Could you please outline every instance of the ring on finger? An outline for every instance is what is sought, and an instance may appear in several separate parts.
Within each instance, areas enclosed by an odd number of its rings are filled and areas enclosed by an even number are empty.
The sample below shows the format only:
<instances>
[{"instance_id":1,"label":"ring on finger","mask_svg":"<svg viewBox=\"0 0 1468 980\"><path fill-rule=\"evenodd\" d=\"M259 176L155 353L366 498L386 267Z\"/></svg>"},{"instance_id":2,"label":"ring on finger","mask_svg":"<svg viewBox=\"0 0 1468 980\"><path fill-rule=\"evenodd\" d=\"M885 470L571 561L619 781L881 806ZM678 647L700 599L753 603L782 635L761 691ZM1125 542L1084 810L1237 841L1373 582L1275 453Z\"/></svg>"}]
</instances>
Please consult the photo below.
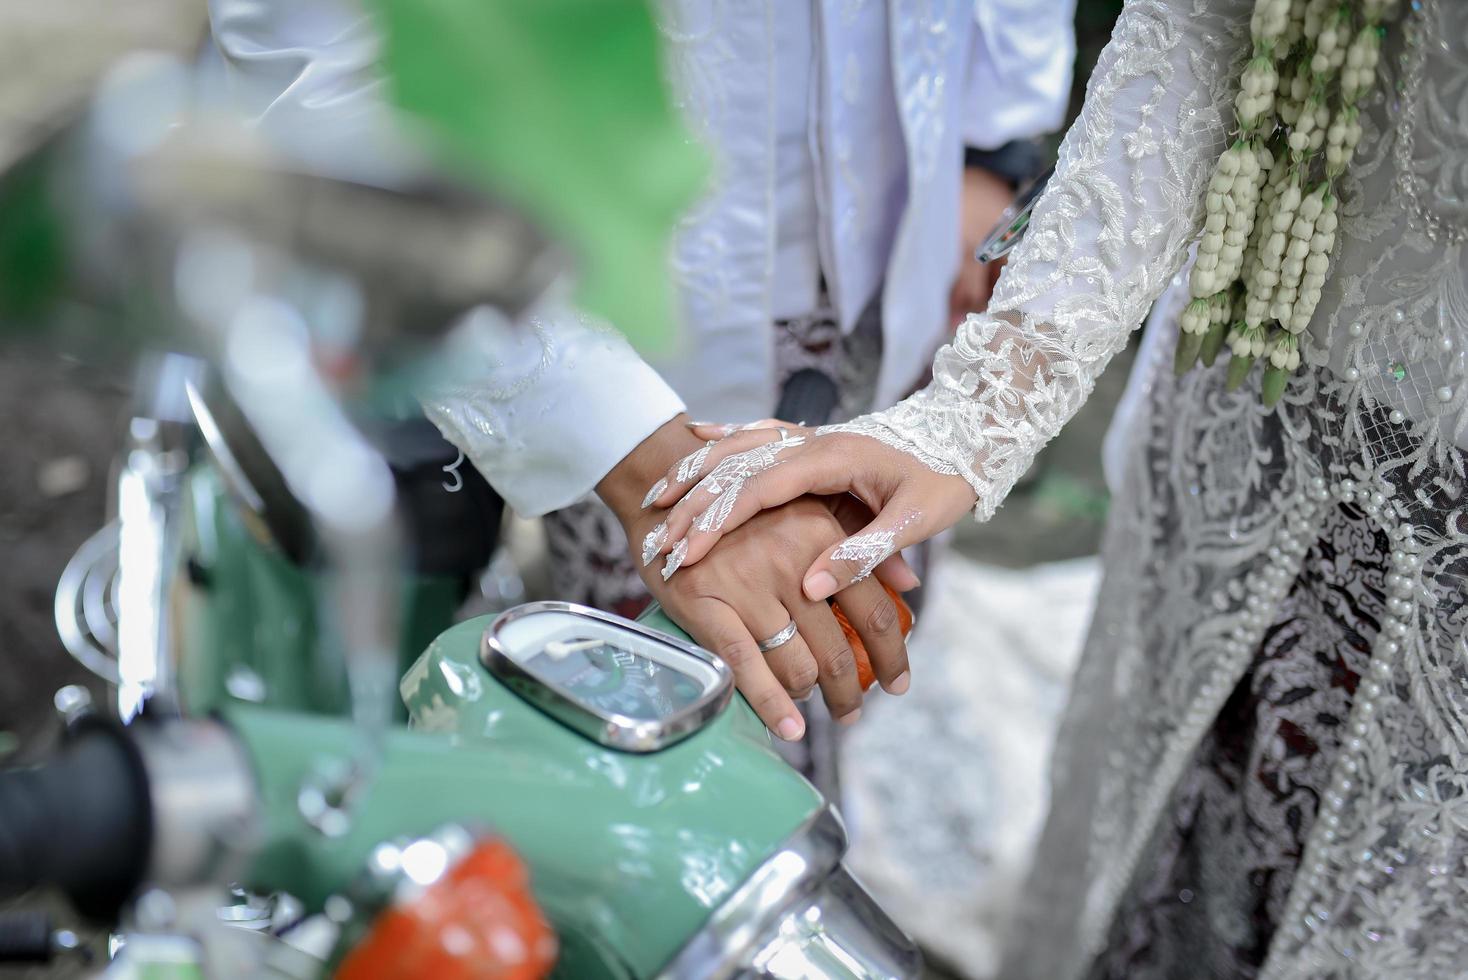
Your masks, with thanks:
<instances>
[{"instance_id":1,"label":"ring on finger","mask_svg":"<svg viewBox=\"0 0 1468 980\"><path fill-rule=\"evenodd\" d=\"M793 618L787 625L774 635L758 643L759 650L764 653L768 653L788 643L797 633L797 626Z\"/></svg>"}]
</instances>

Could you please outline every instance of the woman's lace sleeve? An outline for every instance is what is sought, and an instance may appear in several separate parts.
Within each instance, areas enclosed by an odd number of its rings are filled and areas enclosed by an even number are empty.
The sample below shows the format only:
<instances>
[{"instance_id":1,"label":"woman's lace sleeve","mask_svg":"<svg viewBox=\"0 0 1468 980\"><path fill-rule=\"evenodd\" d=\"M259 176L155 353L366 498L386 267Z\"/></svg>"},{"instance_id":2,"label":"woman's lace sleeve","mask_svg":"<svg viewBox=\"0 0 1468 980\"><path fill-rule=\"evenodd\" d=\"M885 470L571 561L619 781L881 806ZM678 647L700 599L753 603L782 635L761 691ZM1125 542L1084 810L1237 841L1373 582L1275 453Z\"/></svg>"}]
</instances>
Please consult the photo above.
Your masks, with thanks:
<instances>
[{"instance_id":1,"label":"woman's lace sleeve","mask_svg":"<svg viewBox=\"0 0 1468 980\"><path fill-rule=\"evenodd\" d=\"M1127 3L1089 81L1084 108L1062 143L1056 174L1033 213L1028 230L998 282L988 312L970 315L935 359L932 383L891 409L833 428L864 433L913 454L938 472L962 474L977 491L976 516L987 520L1040 449L1084 403L1098 376L1182 264L1200 222L1205 188L1232 124L1232 92L1246 48L1250 0L1133 0Z\"/></svg>"}]
</instances>

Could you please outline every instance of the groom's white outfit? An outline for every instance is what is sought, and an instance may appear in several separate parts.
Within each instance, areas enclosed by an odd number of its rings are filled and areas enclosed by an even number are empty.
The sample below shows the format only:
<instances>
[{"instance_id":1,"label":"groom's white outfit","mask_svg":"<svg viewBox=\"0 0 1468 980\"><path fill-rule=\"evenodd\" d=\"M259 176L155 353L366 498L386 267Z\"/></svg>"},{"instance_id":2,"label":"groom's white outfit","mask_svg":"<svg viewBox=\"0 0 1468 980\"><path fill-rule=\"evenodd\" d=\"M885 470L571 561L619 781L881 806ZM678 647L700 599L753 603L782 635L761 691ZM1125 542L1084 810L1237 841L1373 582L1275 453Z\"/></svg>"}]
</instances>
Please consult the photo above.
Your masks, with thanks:
<instances>
[{"instance_id":1,"label":"groom's white outfit","mask_svg":"<svg viewBox=\"0 0 1468 980\"><path fill-rule=\"evenodd\" d=\"M772 319L810 314L824 298L846 332L881 289L883 352L875 393L879 408L900 398L920 376L947 327L947 295L957 267L959 196L964 146L986 149L1055 129L1063 120L1073 61L1072 0L669 0L655 5L675 100L714 158L709 193L679 227L669 265L682 311L676 350L644 360L622 339L563 306L539 310L532 329L480 317L470 332L469 383L427 405L429 414L519 513L533 516L573 503L656 428L685 408L696 417L739 421L769 415L775 404ZM304 127L340 149L343 140L372 141L384 94L372 68L377 49L369 21L351 3L314 0L210 0L214 31L229 83L263 123ZM586 166L596 167L596 147L586 147Z\"/></svg>"}]
</instances>

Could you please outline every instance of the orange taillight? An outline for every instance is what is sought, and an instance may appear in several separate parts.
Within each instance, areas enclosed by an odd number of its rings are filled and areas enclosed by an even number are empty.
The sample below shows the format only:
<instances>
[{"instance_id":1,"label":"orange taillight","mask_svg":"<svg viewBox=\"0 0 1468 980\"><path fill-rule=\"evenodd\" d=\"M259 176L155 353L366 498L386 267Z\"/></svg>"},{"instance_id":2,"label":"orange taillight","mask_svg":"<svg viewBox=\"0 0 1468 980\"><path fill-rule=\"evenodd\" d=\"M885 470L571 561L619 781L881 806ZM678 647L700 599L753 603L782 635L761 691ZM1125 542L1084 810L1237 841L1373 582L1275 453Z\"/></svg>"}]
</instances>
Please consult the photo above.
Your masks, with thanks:
<instances>
[{"instance_id":1,"label":"orange taillight","mask_svg":"<svg viewBox=\"0 0 1468 980\"><path fill-rule=\"evenodd\" d=\"M536 980L547 975L556 960L557 942L530 890L528 873L519 858L504 841L486 837L450 870L411 900L396 903L378 915L364 939L348 954L337 973L338 980L414 980L428 976L439 980Z\"/></svg>"}]
</instances>

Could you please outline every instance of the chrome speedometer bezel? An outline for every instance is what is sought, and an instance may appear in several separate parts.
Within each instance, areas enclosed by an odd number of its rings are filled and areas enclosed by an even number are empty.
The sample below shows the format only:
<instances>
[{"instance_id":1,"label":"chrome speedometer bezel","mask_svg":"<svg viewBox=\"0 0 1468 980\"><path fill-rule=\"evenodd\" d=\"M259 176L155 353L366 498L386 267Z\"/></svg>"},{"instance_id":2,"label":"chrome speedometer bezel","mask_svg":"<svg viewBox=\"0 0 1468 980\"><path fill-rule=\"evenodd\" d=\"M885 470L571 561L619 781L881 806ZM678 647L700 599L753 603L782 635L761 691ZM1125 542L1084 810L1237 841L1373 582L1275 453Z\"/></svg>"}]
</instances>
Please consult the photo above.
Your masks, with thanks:
<instances>
[{"instance_id":1,"label":"chrome speedometer bezel","mask_svg":"<svg viewBox=\"0 0 1468 980\"><path fill-rule=\"evenodd\" d=\"M581 734L606 747L630 753L647 753L662 750L696 733L723 711L733 695L733 673L722 660L700 647L616 615L574 603L558 601L539 601L519 605L498 615L481 636L480 660L488 672L525 701ZM501 637L506 626L522 618L547 613L569 614L609 625L692 658L711 669L716 680L710 686L700 681L703 691L697 700L666 717L655 720L638 719L600 709L525 667L505 648Z\"/></svg>"}]
</instances>

